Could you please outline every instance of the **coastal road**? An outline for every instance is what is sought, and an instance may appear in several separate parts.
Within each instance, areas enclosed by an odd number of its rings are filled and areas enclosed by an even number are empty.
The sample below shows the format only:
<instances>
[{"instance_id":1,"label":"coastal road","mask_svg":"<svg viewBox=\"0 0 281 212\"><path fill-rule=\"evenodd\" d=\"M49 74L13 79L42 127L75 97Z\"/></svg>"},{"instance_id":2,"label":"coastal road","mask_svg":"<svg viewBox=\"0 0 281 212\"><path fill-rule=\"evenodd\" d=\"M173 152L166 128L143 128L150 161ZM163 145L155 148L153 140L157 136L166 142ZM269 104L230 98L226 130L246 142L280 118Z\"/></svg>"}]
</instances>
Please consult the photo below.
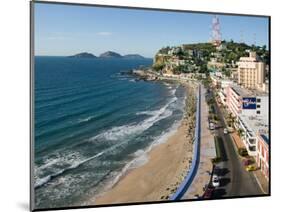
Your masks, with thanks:
<instances>
[{"instance_id":1,"label":"coastal road","mask_svg":"<svg viewBox=\"0 0 281 212\"><path fill-rule=\"evenodd\" d=\"M215 109L220 121L220 128L216 129L214 133L222 138L221 144L223 155L223 161L216 165L219 167L220 187L216 189L214 194L214 198L227 197L233 197L255 195L259 195L263 194L253 174L253 173L246 171L238 154L235 148L234 144L230 135L228 134L224 134L223 130L226 126L221 109L220 109L215 101ZM214 95L211 91L208 95Z\"/></svg>"}]
</instances>

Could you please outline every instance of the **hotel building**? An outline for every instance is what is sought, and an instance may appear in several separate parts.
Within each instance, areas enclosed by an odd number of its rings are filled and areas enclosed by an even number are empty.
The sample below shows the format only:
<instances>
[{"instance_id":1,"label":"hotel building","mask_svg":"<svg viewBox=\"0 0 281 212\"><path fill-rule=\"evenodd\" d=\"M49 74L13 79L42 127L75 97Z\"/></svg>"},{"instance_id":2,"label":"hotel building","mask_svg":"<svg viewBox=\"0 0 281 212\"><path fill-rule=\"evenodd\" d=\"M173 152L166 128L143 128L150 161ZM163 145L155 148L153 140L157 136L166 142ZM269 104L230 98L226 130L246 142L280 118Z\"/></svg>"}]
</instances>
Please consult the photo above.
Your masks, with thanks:
<instances>
[{"instance_id":1,"label":"hotel building","mask_svg":"<svg viewBox=\"0 0 281 212\"><path fill-rule=\"evenodd\" d=\"M250 52L248 57L241 57L238 63L238 84L245 88L252 89L257 89L262 90L264 86L265 78L265 63L260 61L258 61L257 56L255 52Z\"/></svg>"},{"instance_id":2,"label":"hotel building","mask_svg":"<svg viewBox=\"0 0 281 212\"><path fill-rule=\"evenodd\" d=\"M256 116L254 115L268 117L268 101L269 103L268 95L267 93L259 91L253 91L242 88L240 86L233 84L232 86L231 84L225 89L226 91L226 106L227 104L229 110L234 117L238 117L241 114L249 116ZM250 103L252 106L247 107Z\"/></svg>"},{"instance_id":3,"label":"hotel building","mask_svg":"<svg viewBox=\"0 0 281 212\"><path fill-rule=\"evenodd\" d=\"M241 140L242 140L247 150L249 155L253 156L257 156L257 135L261 133L264 134L268 133L268 100L269 102L268 96L265 92L248 90L236 85L229 85L226 90L226 104L228 109L232 116L236 118L234 125L236 129L240 129L242 132Z\"/></svg>"},{"instance_id":4,"label":"hotel building","mask_svg":"<svg viewBox=\"0 0 281 212\"><path fill-rule=\"evenodd\" d=\"M240 129L242 130L242 134L241 139L243 142L250 156L257 156L258 152L258 144L260 143L258 137L259 134L268 134L268 121L267 117L259 116L258 116L239 115L237 118L236 128Z\"/></svg>"}]
</instances>

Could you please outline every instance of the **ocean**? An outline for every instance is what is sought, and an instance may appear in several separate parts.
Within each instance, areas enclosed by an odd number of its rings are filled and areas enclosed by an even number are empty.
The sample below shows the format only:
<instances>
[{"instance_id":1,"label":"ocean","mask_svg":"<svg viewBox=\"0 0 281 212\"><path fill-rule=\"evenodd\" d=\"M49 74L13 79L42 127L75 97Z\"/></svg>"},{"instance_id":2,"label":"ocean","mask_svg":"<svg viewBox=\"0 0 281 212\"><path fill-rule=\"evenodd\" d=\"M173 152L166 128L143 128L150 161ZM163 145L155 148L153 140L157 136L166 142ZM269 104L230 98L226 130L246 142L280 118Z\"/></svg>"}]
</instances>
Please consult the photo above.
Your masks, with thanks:
<instances>
[{"instance_id":1,"label":"ocean","mask_svg":"<svg viewBox=\"0 0 281 212\"><path fill-rule=\"evenodd\" d=\"M185 89L181 86L174 83L138 81L134 77L121 73L140 66L149 66L153 63L152 59L92 59L36 56L35 61L35 89L34 93L35 143L34 149L35 153L34 169L35 177L35 208L79 206L88 204L88 200L109 189L130 169L135 168L147 162L147 153L151 148L164 141L178 127L184 111Z\"/></svg>"}]
</instances>

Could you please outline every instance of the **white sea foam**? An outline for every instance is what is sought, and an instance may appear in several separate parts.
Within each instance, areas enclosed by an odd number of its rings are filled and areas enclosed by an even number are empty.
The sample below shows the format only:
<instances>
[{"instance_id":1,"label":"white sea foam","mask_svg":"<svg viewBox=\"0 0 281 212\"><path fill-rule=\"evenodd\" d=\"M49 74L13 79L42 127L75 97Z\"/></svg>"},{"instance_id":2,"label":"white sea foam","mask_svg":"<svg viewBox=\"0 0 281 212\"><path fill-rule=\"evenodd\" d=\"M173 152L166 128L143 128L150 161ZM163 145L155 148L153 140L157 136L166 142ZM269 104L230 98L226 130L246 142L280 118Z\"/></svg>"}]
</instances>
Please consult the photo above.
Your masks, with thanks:
<instances>
[{"instance_id":1,"label":"white sea foam","mask_svg":"<svg viewBox=\"0 0 281 212\"><path fill-rule=\"evenodd\" d=\"M174 90L170 90L170 94L173 95L175 95L177 89L172 89Z\"/></svg>"},{"instance_id":2,"label":"white sea foam","mask_svg":"<svg viewBox=\"0 0 281 212\"><path fill-rule=\"evenodd\" d=\"M48 158L47 160L46 158L45 164L39 167L38 170L42 170L47 168L55 164L58 164L60 162L60 158L53 158L55 159Z\"/></svg>"},{"instance_id":3,"label":"white sea foam","mask_svg":"<svg viewBox=\"0 0 281 212\"><path fill-rule=\"evenodd\" d=\"M93 119L94 118L96 117L94 116L89 116L85 118L78 119L78 123L87 122Z\"/></svg>"},{"instance_id":4,"label":"white sea foam","mask_svg":"<svg viewBox=\"0 0 281 212\"><path fill-rule=\"evenodd\" d=\"M169 109L167 108L178 99L176 98L178 97L173 97L167 104L160 109L156 111L145 111L142 113L152 114L152 116L146 119L138 124L126 125L114 127L91 138L90 137L90 141L94 141L98 139L103 139L107 140L116 141L127 137L133 135L139 134L148 129L155 124L155 123L172 115L173 112Z\"/></svg>"},{"instance_id":5,"label":"white sea foam","mask_svg":"<svg viewBox=\"0 0 281 212\"><path fill-rule=\"evenodd\" d=\"M143 150L139 150L134 154L139 155L133 160L132 160L129 166L129 169L132 169L142 166L147 163L149 159L148 160L147 152Z\"/></svg>"},{"instance_id":6,"label":"white sea foam","mask_svg":"<svg viewBox=\"0 0 281 212\"><path fill-rule=\"evenodd\" d=\"M106 153L112 151L125 143L124 142L119 142L104 151L94 155L94 156L87 158L81 158L81 155L77 153L67 153L63 155L58 154L54 157L50 159L46 159L44 164L38 168L36 168L36 172L40 173L44 170L50 168L55 171L51 174L43 177L36 177L35 188L41 187L55 178L61 175L67 171L74 169L85 163ZM138 124L136 124L119 126L115 127L96 136L91 138L90 141L93 141L97 139L116 140L120 140L129 136L139 134L146 130L155 124L155 123L172 115L173 111L169 108L177 99L177 97L173 97L168 103L158 110L151 111L147 111L139 112L139 114L146 114L151 116ZM135 168L144 165L148 161L147 154L154 146L165 141L167 136L173 131L170 130L169 132L165 133L159 137L154 139L156 140L145 150L139 150L134 154L135 158L127 164L125 166L114 178L114 180L110 183L112 186L125 174L128 169ZM67 167L59 169L54 167L53 165ZM82 121L88 121L93 117L88 117Z\"/></svg>"},{"instance_id":7,"label":"white sea foam","mask_svg":"<svg viewBox=\"0 0 281 212\"><path fill-rule=\"evenodd\" d=\"M175 133L180 124L180 121L174 123L168 131L164 132L159 136L155 138L153 142L145 149L137 150L134 154L133 152L134 159L127 163L122 169L122 170L115 174L114 178L109 182L107 184L105 188L104 187L104 192L108 190L114 186L121 178L123 176L131 169L134 169L144 165L149 161L148 154L154 147L158 145L166 142L171 135Z\"/></svg>"},{"instance_id":8,"label":"white sea foam","mask_svg":"<svg viewBox=\"0 0 281 212\"><path fill-rule=\"evenodd\" d=\"M104 154L104 152L100 152L100 153L94 155L94 156L81 160L74 160L71 165L63 169L60 169L58 170L54 173L41 178L37 177L35 184L35 188L41 187L52 179L62 174L67 171L74 169L87 162ZM54 164L54 161L56 161L56 164L63 163L66 159L67 158L63 157L59 159L58 158L53 160L53 161L46 164L40 167L40 169L45 168ZM70 161L68 160L67 162L69 163Z\"/></svg>"},{"instance_id":9,"label":"white sea foam","mask_svg":"<svg viewBox=\"0 0 281 212\"><path fill-rule=\"evenodd\" d=\"M150 116L154 115L157 111L140 111L142 112L137 112L136 115L150 115Z\"/></svg>"}]
</instances>

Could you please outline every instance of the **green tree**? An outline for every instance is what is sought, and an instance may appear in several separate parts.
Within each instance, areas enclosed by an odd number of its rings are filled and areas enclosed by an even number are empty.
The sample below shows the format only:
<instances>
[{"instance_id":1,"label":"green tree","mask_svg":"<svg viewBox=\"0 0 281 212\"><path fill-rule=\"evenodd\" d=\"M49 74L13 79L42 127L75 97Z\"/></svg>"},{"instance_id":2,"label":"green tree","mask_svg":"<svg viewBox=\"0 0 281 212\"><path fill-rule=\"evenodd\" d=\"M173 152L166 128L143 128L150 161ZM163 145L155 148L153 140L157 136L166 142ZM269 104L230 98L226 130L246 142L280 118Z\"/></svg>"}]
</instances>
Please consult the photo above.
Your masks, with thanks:
<instances>
[{"instance_id":1,"label":"green tree","mask_svg":"<svg viewBox=\"0 0 281 212\"><path fill-rule=\"evenodd\" d=\"M237 132L240 138L241 137L242 138L243 137L245 132L244 131L242 128L239 128Z\"/></svg>"},{"instance_id":2,"label":"green tree","mask_svg":"<svg viewBox=\"0 0 281 212\"><path fill-rule=\"evenodd\" d=\"M153 70L158 72L162 70L163 69L165 65L163 64L153 64L152 69L153 67Z\"/></svg>"}]
</instances>

